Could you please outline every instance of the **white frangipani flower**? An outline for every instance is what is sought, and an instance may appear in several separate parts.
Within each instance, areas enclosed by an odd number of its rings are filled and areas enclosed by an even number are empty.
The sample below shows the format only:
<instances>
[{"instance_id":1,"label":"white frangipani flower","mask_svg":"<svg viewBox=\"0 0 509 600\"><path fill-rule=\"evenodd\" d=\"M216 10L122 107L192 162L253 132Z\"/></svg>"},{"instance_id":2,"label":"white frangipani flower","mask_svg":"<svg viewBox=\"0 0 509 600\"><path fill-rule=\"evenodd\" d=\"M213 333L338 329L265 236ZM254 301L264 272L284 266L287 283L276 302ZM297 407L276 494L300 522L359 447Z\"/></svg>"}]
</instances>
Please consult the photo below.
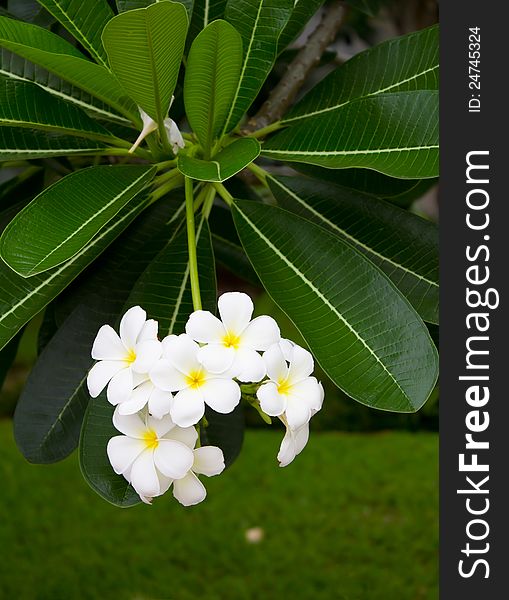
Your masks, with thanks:
<instances>
[{"instance_id":1,"label":"white frangipani flower","mask_svg":"<svg viewBox=\"0 0 509 600\"><path fill-rule=\"evenodd\" d=\"M193 466L186 476L174 481L173 488L173 495L182 505L187 506L195 505L201 502L205 499L207 493L205 487L196 474L202 474L209 477L220 474L224 470L225 466L223 453L220 448L213 446L205 446L194 449L194 457Z\"/></svg>"},{"instance_id":2,"label":"white frangipani flower","mask_svg":"<svg viewBox=\"0 0 509 600\"><path fill-rule=\"evenodd\" d=\"M264 378L266 371L265 363L257 351L263 351L280 341L280 330L274 319L268 316L260 316L250 321L254 309L253 302L247 294L236 292L229 292L222 294L218 301L218 305L221 321L208 311L199 310L191 314L186 326L186 333L196 341L205 344L199 351L198 358L209 371L215 373L231 371L235 377L244 382L257 382Z\"/></svg>"},{"instance_id":3,"label":"white frangipani flower","mask_svg":"<svg viewBox=\"0 0 509 600\"><path fill-rule=\"evenodd\" d=\"M277 458L280 467L284 467L290 464L299 453L303 450L307 443L309 438L309 423L305 423L304 425L294 431L285 424L286 430L285 435L281 443Z\"/></svg>"},{"instance_id":4,"label":"white frangipani flower","mask_svg":"<svg viewBox=\"0 0 509 600\"><path fill-rule=\"evenodd\" d=\"M187 427L195 424L203 417L206 404L218 413L230 413L239 404L241 393L239 385L234 381L229 373L216 374L209 371L198 359L198 355L200 348L187 334L178 335L171 335L163 340L163 357L158 361L150 372L151 381L161 390L176 392L171 404L170 415L174 422L181 427Z\"/></svg>"},{"instance_id":5,"label":"white frangipani flower","mask_svg":"<svg viewBox=\"0 0 509 600\"><path fill-rule=\"evenodd\" d=\"M185 147L185 142L177 125L171 118L167 117L163 122L167 137L174 153L177 154L180 149ZM156 121L149 116L143 109L139 108L140 115L143 123L143 128L135 142L129 150L129 153L133 153L147 136L158 129L158 125ZM171 98L170 108L173 101L174 97Z\"/></svg>"},{"instance_id":6,"label":"white frangipani flower","mask_svg":"<svg viewBox=\"0 0 509 600\"><path fill-rule=\"evenodd\" d=\"M131 484L144 502L150 503L151 499L166 492L173 482L186 477L193 466L195 457L192 449L196 443L197 435L195 428L182 428L175 426L170 417L166 416L161 419L155 419L149 416L143 419L138 415L120 415L117 408L113 417L113 425L123 434L110 439L107 448L107 455L115 472L124 476Z\"/></svg>"},{"instance_id":7,"label":"white frangipani flower","mask_svg":"<svg viewBox=\"0 0 509 600\"><path fill-rule=\"evenodd\" d=\"M261 385L257 392L257 397L263 410L267 415L281 417L283 414L289 429L297 430L309 421L314 411L320 410L323 400L323 389L315 377L310 376L314 368L313 356L306 350L297 345L290 348L287 344L282 348L280 344L274 344L263 355L267 370L269 381ZM283 349L287 352L286 360Z\"/></svg>"},{"instance_id":8,"label":"white frangipani flower","mask_svg":"<svg viewBox=\"0 0 509 600\"><path fill-rule=\"evenodd\" d=\"M147 379L135 387L129 399L118 405L118 411L120 415L128 415L137 413L147 406L150 415L158 419L169 414L173 397L172 393L161 390L154 385L150 378Z\"/></svg>"},{"instance_id":9,"label":"white frangipani flower","mask_svg":"<svg viewBox=\"0 0 509 600\"><path fill-rule=\"evenodd\" d=\"M95 399L108 384L107 396L110 403L114 405L127 401L131 397L134 387L143 382L147 377L148 372L161 355L162 346L157 337L158 323L153 320L146 320L146 313L139 305L127 310L120 323L120 337L110 325L104 325L99 329L92 348L92 358L99 361L91 369L87 378L87 383L90 394Z\"/></svg>"}]
</instances>

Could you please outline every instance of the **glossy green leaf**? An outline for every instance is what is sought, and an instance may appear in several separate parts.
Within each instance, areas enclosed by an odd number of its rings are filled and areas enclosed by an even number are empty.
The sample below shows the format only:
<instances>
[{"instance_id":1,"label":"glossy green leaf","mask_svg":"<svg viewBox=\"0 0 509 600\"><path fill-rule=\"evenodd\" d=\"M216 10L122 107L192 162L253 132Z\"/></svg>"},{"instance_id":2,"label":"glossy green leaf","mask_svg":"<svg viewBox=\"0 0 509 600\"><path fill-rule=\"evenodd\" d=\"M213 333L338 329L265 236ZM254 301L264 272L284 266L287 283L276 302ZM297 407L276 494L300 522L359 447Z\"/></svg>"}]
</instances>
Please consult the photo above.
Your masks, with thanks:
<instances>
[{"instance_id":1,"label":"glossy green leaf","mask_svg":"<svg viewBox=\"0 0 509 600\"><path fill-rule=\"evenodd\" d=\"M194 3L192 15L189 31L190 42L207 26L216 19L223 18L226 4L226 0L194 0Z\"/></svg>"},{"instance_id":2,"label":"glossy green leaf","mask_svg":"<svg viewBox=\"0 0 509 600\"><path fill-rule=\"evenodd\" d=\"M93 239L68 261L57 267L43 274L33 276L25 279L13 271L0 260L0 349L15 335L17 331L67 287L89 264L95 260L147 205L147 197L140 194L127 206Z\"/></svg>"},{"instance_id":3,"label":"glossy green leaf","mask_svg":"<svg viewBox=\"0 0 509 600\"><path fill-rule=\"evenodd\" d=\"M188 56L184 84L184 99L187 117L192 130L197 136L202 146L208 151L223 128L239 81L242 58L242 40L238 32L227 21L217 20L209 25L197 36L192 45Z\"/></svg>"},{"instance_id":4,"label":"glossy green leaf","mask_svg":"<svg viewBox=\"0 0 509 600\"><path fill-rule=\"evenodd\" d=\"M239 82L237 86L227 119L226 131L233 129L239 122L244 114L248 110L255 99L274 64L277 53L278 39L290 16L294 5L293 0L228 0L225 11L225 18L235 27L242 37L244 58Z\"/></svg>"},{"instance_id":5,"label":"glossy green leaf","mask_svg":"<svg viewBox=\"0 0 509 600\"><path fill-rule=\"evenodd\" d=\"M324 2L324 0L295 0L293 9L290 17L279 38L278 45L278 52L281 52L294 41L301 32L306 26L313 15L317 12L319 8Z\"/></svg>"},{"instance_id":6,"label":"glossy green leaf","mask_svg":"<svg viewBox=\"0 0 509 600\"><path fill-rule=\"evenodd\" d=\"M439 53L438 26L434 26L402 37L389 40L358 54L324 78L303 97L286 115L282 122L289 123L308 117L329 113L359 98L395 92L438 89Z\"/></svg>"},{"instance_id":7,"label":"glossy green leaf","mask_svg":"<svg viewBox=\"0 0 509 600\"><path fill-rule=\"evenodd\" d=\"M178 167L182 174L197 180L204 181L221 182L231 177L243 169L249 164L255 160L260 153L260 144L253 138L241 138L236 140L217 154L209 161L203 160L180 153L178 157Z\"/></svg>"},{"instance_id":8,"label":"glossy green leaf","mask_svg":"<svg viewBox=\"0 0 509 600\"><path fill-rule=\"evenodd\" d=\"M5 48L42 67L85 91L114 108L129 119L138 118L138 114L132 102L126 96L115 77L104 67L88 60L77 49L60 37L44 29L37 26L0 17L0 46Z\"/></svg>"},{"instance_id":9,"label":"glossy green leaf","mask_svg":"<svg viewBox=\"0 0 509 600\"><path fill-rule=\"evenodd\" d=\"M319 226L282 209L264 204L236 200L233 206L234 220L245 250L267 291L299 329L317 360L329 377L351 397L374 408L399 412L414 412L423 405L435 385L438 369L437 355L424 323L408 302L378 268L348 243Z\"/></svg>"},{"instance_id":10,"label":"glossy green leaf","mask_svg":"<svg viewBox=\"0 0 509 600\"><path fill-rule=\"evenodd\" d=\"M90 399L83 423L79 445L79 457L82 474L89 485L103 498L116 506L126 508L140 503L141 501L138 495L124 477L115 474L112 468L107 455L107 442L113 437L120 434L113 425L112 418L114 407L108 402L105 391L96 398Z\"/></svg>"},{"instance_id":11,"label":"glossy green leaf","mask_svg":"<svg viewBox=\"0 0 509 600\"><path fill-rule=\"evenodd\" d=\"M78 87L72 85L54 74L22 57L9 51L4 48L0 48L0 75L8 77L17 81L33 82L46 91L61 99L65 100L74 104L98 118L121 123L128 125L129 121L109 106Z\"/></svg>"},{"instance_id":12,"label":"glossy green leaf","mask_svg":"<svg viewBox=\"0 0 509 600\"><path fill-rule=\"evenodd\" d=\"M80 250L137 194L148 185L155 173L155 167L128 165L130 166L97 166L77 171L65 177L46 189L16 216L6 228L0 240L0 256L15 272L25 277L30 277L48 270L68 260ZM78 189L80 196L75 196Z\"/></svg>"},{"instance_id":13,"label":"glossy green leaf","mask_svg":"<svg viewBox=\"0 0 509 600\"><path fill-rule=\"evenodd\" d=\"M141 272L162 247L175 226L165 224L168 212L175 209L176 203L162 202L151 207L125 231L115 243L101 256L101 265L73 292L77 303L60 328L55 332L58 326L55 302L50 305L50 326L52 333L28 378L17 405L14 417L14 433L17 444L26 459L35 463L50 463L63 459L77 447L84 414L89 401L86 378L93 361L90 354L93 341L99 328L105 323L116 325L131 289Z\"/></svg>"},{"instance_id":14,"label":"glossy green leaf","mask_svg":"<svg viewBox=\"0 0 509 600\"><path fill-rule=\"evenodd\" d=\"M172 95L176 85L183 53L188 25L187 13L183 4L167 1L162 1L144 8L122 13L109 21L103 32L103 42L107 52L111 68L130 97L149 115L160 124L167 115Z\"/></svg>"},{"instance_id":15,"label":"glossy green leaf","mask_svg":"<svg viewBox=\"0 0 509 600\"><path fill-rule=\"evenodd\" d=\"M404 208L408 208L414 200L421 198L432 186L437 184L438 179L399 179L387 176L372 170L364 169L331 169L303 163L293 163L293 167L301 173L318 180L331 182L351 189L370 194Z\"/></svg>"},{"instance_id":16,"label":"glossy green leaf","mask_svg":"<svg viewBox=\"0 0 509 600\"><path fill-rule=\"evenodd\" d=\"M96 61L107 67L107 57L102 45L101 34L105 25L114 15L107 0L38 0L39 4L43 5L74 37L91 55Z\"/></svg>"},{"instance_id":17,"label":"glossy green leaf","mask_svg":"<svg viewBox=\"0 0 509 600\"><path fill-rule=\"evenodd\" d=\"M206 428L202 428L200 433L202 445L211 445L219 447L223 452L226 468L232 465L240 453L243 443L245 426L243 405L239 404L230 414L220 414L206 407L205 416L208 424Z\"/></svg>"},{"instance_id":18,"label":"glossy green leaf","mask_svg":"<svg viewBox=\"0 0 509 600\"><path fill-rule=\"evenodd\" d=\"M0 127L0 161L32 159L77 154L93 154L99 152L106 147L104 143L94 140L64 135L54 134L43 131L32 130L16 127Z\"/></svg>"},{"instance_id":19,"label":"glossy green leaf","mask_svg":"<svg viewBox=\"0 0 509 600\"><path fill-rule=\"evenodd\" d=\"M0 77L0 126L20 127L38 129L50 132L89 138L106 143L115 142L115 138L103 127L91 118L81 109L62 100L46 92L41 88L33 84Z\"/></svg>"},{"instance_id":20,"label":"glossy green leaf","mask_svg":"<svg viewBox=\"0 0 509 600\"><path fill-rule=\"evenodd\" d=\"M263 145L262 155L274 159L309 163L331 168L361 167L368 168L396 177L412 179L437 177L439 140L438 121L438 91L418 91L387 94L356 100L330 113L314 116L297 123L272 137Z\"/></svg>"},{"instance_id":21,"label":"glossy green leaf","mask_svg":"<svg viewBox=\"0 0 509 600\"><path fill-rule=\"evenodd\" d=\"M438 229L433 223L369 195L325 182L319 182L299 177L271 177L268 182L280 206L322 226L354 246L363 253L387 275L425 321L438 324L439 292L439 272Z\"/></svg>"},{"instance_id":22,"label":"glossy green leaf","mask_svg":"<svg viewBox=\"0 0 509 600\"><path fill-rule=\"evenodd\" d=\"M117 7L119 12L124 12L129 10L133 10L147 7L153 4L162 1L160 0L116 0ZM194 0L175 0L184 5L187 11L190 20L193 10Z\"/></svg>"},{"instance_id":23,"label":"glossy green leaf","mask_svg":"<svg viewBox=\"0 0 509 600\"><path fill-rule=\"evenodd\" d=\"M188 317L193 309L190 285L186 232L184 229L157 255L141 276L133 289L126 306L141 305L146 309L149 317L159 319L159 334L161 338L168 334L182 332ZM125 478L115 474L108 460L106 451L108 440L118 433L112 426L113 405L109 404L103 394L91 402L83 423L80 445L80 462L83 475L91 487L102 497L117 506L131 506L141 501ZM203 219L197 230L197 249L202 297L202 301L206 309L214 310L216 299L215 274L214 264L207 224Z\"/></svg>"}]
</instances>

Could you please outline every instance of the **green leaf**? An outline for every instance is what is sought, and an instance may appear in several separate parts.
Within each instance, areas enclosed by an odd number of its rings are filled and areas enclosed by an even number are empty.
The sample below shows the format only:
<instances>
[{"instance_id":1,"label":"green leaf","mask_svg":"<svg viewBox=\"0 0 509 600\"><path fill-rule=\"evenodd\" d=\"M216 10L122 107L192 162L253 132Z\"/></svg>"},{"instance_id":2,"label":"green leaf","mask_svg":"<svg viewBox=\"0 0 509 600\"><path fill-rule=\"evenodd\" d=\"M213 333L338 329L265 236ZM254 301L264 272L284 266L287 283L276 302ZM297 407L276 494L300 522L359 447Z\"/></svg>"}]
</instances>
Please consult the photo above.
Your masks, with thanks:
<instances>
[{"instance_id":1,"label":"green leaf","mask_svg":"<svg viewBox=\"0 0 509 600\"><path fill-rule=\"evenodd\" d=\"M84 414L89 401L86 378L93 361L90 354L93 341L99 328L106 322L115 325L133 285L147 264L157 253L175 227L165 224L168 211L175 208L176 203L161 202L151 207L129 227L102 257L100 266L74 293L77 303L60 328L52 335L31 372L17 405L14 417L14 433L17 444L26 459L35 463L50 463L63 459L77 447ZM52 330L56 327L57 315L51 314ZM56 306L52 303L50 312L55 313Z\"/></svg>"},{"instance_id":2,"label":"green leaf","mask_svg":"<svg viewBox=\"0 0 509 600\"><path fill-rule=\"evenodd\" d=\"M205 428L201 428L200 436L202 445L211 445L219 447L223 452L226 468L232 465L240 453L243 444L245 424L243 407L240 403L230 414L219 414L207 407L206 408L205 416L209 425Z\"/></svg>"},{"instance_id":3,"label":"green leaf","mask_svg":"<svg viewBox=\"0 0 509 600\"><path fill-rule=\"evenodd\" d=\"M277 53L278 39L290 16L294 5L294 0L228 0L225 12L225 18L235 27L242 37L244 58L239 82L237 86L227 119L226 131L233 129L239 122L244 114L248 110L255 99L274 64Z\"/></svg>"},{"instance_id":4,"label":"green leaf","mask_svg":"<svg viewBox=\"0 0 509 600\"><path fill-rule=\"evenodd\" d=\"M189 315L193 312L187 244L187 233L185 228L161 250L139 278L129 297L126 308L138 305L142 306L150 316L159 321L159 336L162 338L170 334L179 334L183 332ZM215 264L207 222L202 218L197 227L197 253L202 303L206 310L215 312L216 294Z\"/></svg>"},{"instance_id":5,"label":"green leaf","mask_svg":"<svg viewBox=\"0 0 509 600\"><path fill-rule=\"evenodd\" d=\"M37 26L0 17L0 46L9 50L38 65L84 90L93 96L111 106L130 120L139 118L136 109L133 104L126 96L115 77L104 67L88 60L73 46L58 36Z\"/></svg>"},{"instance_id":6,"label":"green leaf","mask_svg":"<svg viewBox=\"0 0 509 600\"><path fill-rule=\"evenodd\" d=\"M270 138L263 146L262 155L279 160L302 162L333 168L360 167L373 169L391 176L411 179L437 177L438 173L438 91L418 91L387 94L357 100L342 107L333 112L315 116L297 123Z\"/></svg>"},{"instance_id":7,"label":"green leaf","mask_svg":"<svg viewBox=\"0 0 509 600\"><path fill-rule=\"evenodd\" d=\"M115 474L109 461L106 450L109 439L120 434L113 425L112 418L114 408L108 401L104 392L95 399L91 399L88 405L82 427L79 445L79 457L82 474L89 485L103 498L116 506L126 508L140 503L141 499L124 477Z\"/></svg>"},{"instance_id":8,"label":"green leaf","mask_svg":"<svg viewBox=\"0 0 509 600\"><path fill-rule=\"evenodd\" d=\"M409 212L393 206L377 198L328 183L324 183L298 177L272 177L267 180L280 206L322 226L354 246L363 253L387 275L425 321L438 324L439 290L439 273L438 230L436 225Z\"/></svg>"},{"instance_id":9,"label":"green leaf","mask_svg":"<svg viewBox=\"0 0 509 600\"><path fill-rule=\"evenodd\" d=\"M159 337L172 333L181 333L193 308L190 286L186 230L183 230L157 255L141 276L133 289L126 306L141 305L146 309L149 316L159 320ZM91 487L102 497L117 506L131 506L141 501L125 478L115 474L108 460L106 451L108 440L119 433L113 428L112 419L114 408L103 395L91 401L83 424L80 445L80 463L84 477ZM206 222L203 218L197 230L197 250L203 307L214 311L216 300L215 268L208 229Z\"/></svg>"},{"instance_id":10,"label":"green leaf","mask_svg":"<svg viewBox=\"0 0 509 600\"><path fill-rule=\"evenodd\" d=\"M294 41L308 23L312 16L317 12L319 8L324 2L324 0L295 0L293 9L290 17L279 38L278 45L278 53L280 53Z\"/></svg>"},{"instance_id":11,"label":"green leaf","mask_svg":"<svg viewBox=\"0 0 509 600\"><path fill-rule=\"evenodd\" d=\"M106 143L110 143L118 141L103 127L91 118L79 108L64 101L46 92L41 88L33 84L0 77L0 126L25 127L93 139Z\"/></svg>"},{"instance_id":12,"label":"green leaf","mask_svg":"<svg viewBox=\"0 0 509 600\"><path fill-rule=\"evenodd\" d=\"M226 0L194 0L194 3L192 15L189 31L189 39L191 41L207 26L216 19L223 18L226 4Z\"/></svg>"},{"instance_id":13,"label":"green leaf","mask_svg":"<svg viewBox=\"0 0 509 600\"><path fill-rule=\"evenodd\" d=\"M31 130L15 127L0 127L0 161L32 159L77 154L96 154L107 146L103 143L98 141L63 135L49 133L44 131Z\"/></svg>"},{"instance_id":14,"label":"green leaf","mask_svg":"<svg viewBox=\"0 0 509 600\"><path fill-rule=\"evenodd\" d=\"M39 66L11 52L4 48L0 48L0 74L18 81L33 82L46 91L61 99L71 102L96 117L128 125L130 122L103 102L97 99L78 87L74 86Z\"/></svg>"},{"instance_id":15,"label":"green leaf","mask_svg":"<svg viewBox=\"0 0 509 600\"><path fill-rule=\"evenodd\" d=\"M4 231L0 240L0 254L3 260L17 273L25 277L30 277L57 266L74 256L134 197L150 182L156 171L155 167L128 165L130 166L104 166L90 167L70 174L46 189L15 217ZM80 197L85 200L77 201L77 189Z\"/></svg>"},{"instance_id":16,"label":"green leaf","mask_svg":"<svg viewBox=\"0 0 509 600\"><path fill-rule=\"evenodd\" d=\"M75 38L91 55L96 61L107 67L107 58L101 40L101 33L105 25L114 15L107 0L38 0L39 4L43 5Z\"/></svg>"},{"instance_id":17,"label":"green leaf","mask_svg":"<svg viewBox=\"0 0 509 600\"><path fill-rule=\"evenodd\" d=\"M380 94L408 91L438 90L439 53L438 26L434 26L402 37L389 40L363 52L358 54L324 78L303 97L284 117L283 122L290 123L301 119L331 112L359 98L376 96Z\"/></svg>"},{"instance_id":18,"label":"green leaf","mask_svg":"<svg viewBox=\"0 0 509 600\"><path fill-rule=\"evenodd\" d=\"M107 52L111 68L130 97L151 117L158 123L162 123L167 116L172 95L176 85L183 53L188 25L187 12L182 4L168 1L162 1L144 8L122 13L109 21L103 32L103 42Z\"/></svg>"},{"instance_id":19,"label":"green leaf","mask_svg":"<svg viewBox=\"0 0 509 600\"><path fill-rule=\"evenodd\" d=\"M223 128L239 81L242 58L242 40L238 32L226 21L216 20L205 28L195 39L189 52L184 83L184 100L189 124L204 148L209 151L215 138L219 135Z\"/></svg>"},{"instance_id":20,"label":"green leaf","mask_svg":"<svg viewBox=\"0 0 509 600\"><path fill-rule=\"evenodd\" d=\"M345 0L347 4L360 11L370 16L375 16L378 12L380 8L382 0Z\"/></svg>"},{"instance_id":21,"label":"green leaf","mask_svg":"<svg viewBox=\"0 0 509 600\"><path fill-rule=\"evenodd\" d=\"M16 357L17 352L20 341L24 330L20 330L0 352L0 391L1 391L6 377Z\"/></svg>"},{"instance_id":22,"label":"green leaf","mask_svg":"<svg viewBox=\"0 0 509 600\"><path fill-rule=\"evenodd\" d=\"M122 209L115 219L105 227L102 231L67 262L41 275L36 275L27 279L20 276L13 271L4 263L0 261L0 349L15 335L17 331L67 287L89 264L95 260L147 205L147 197L141 193L128 205Z\"/></svg>"},{"instance_id":23,"label":"green leaf","mask_svg":"<svg viewBox=\"0 0 509 600\"><path fill-rule=\"evenodd\" d=\"M235 200L233 207L233 216L242 243L264 286L272 297L298 328L321 366L330 378L351 397L371 407L399 412L414 412L424 404L435 384L438 370L437 355L425 325L409 303L374 265L350 245L321 227L277 207L253 202Z\"/></svg>"},{"instance_id":24,"label":"green leaf","mask_svg":"<svg viewBox=\"0 0 509 600\"><path fill-rule=\"evenodd\" d=\"M421 198L431 187L437 183L439 179L400 179L389 177L380 173L366 169L331 169L303 163L295 163L291 166L301 173L318 180L331 182L351 189L370 194L404 208L408 208L414 200Z\"/></svg>"},{"instance_id":25,"label":"green leaf","mask_svg":"<svg viewBox=\"0 0 509 600\"><path fill-rule=\"evenodd\" d=\"M260 152L260 144L253 138L240 138L227 146L217 154L209 161L191 157L182 153L178 154L178 167L182 174L197 180L204 181L221 182L231 177L239 172L256 159Z\"/></svg>"},{"instance_id":26,"label":"green leaf","mask_svg":"<svg viewBox=\"0 0 509 600\"><path fill-rule=\"evenodd\" d=\"M119 13L127 11L136 9L145 8L153 4L162 1L160 0L118 0L116 2ZM184 5L187 11L190 20L193 10L194 0L176 0L180 3Z\"/></svg>"}]
</instances>

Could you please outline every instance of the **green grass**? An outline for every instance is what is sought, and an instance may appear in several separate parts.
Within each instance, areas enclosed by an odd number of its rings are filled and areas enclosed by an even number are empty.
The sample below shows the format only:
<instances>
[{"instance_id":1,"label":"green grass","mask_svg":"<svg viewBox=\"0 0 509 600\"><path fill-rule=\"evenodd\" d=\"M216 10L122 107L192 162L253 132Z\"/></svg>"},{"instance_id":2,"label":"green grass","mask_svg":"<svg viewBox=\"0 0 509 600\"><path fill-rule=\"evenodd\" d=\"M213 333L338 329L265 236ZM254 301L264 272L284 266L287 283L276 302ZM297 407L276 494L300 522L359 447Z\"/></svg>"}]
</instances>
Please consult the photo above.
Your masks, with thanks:
<instances>
[{"instance_id":1,"label":"green grass","mask_svg":"<svg viewBox=\"0 0 509 600\"><path fill-rule=\"evenodd\" d=\"M37 466L26 464L13 443L10 422L0 422L0 599L75 600L158 600L273 600L420 600L437 599L437 437L433 434L384 433L367 435L324 433L313 435L306 450L287 469L278 469L275 457L282 432L249 431L242 456L227 473L205 481L210 495L202 505L185 510L170 496L157 500L153 506L121 510L105 503L89 489L80 476L76 455L57 465ZM248 544L245 535L247 528L262 527L265 534L260 544Z\"/></svg>"}]
</instances>

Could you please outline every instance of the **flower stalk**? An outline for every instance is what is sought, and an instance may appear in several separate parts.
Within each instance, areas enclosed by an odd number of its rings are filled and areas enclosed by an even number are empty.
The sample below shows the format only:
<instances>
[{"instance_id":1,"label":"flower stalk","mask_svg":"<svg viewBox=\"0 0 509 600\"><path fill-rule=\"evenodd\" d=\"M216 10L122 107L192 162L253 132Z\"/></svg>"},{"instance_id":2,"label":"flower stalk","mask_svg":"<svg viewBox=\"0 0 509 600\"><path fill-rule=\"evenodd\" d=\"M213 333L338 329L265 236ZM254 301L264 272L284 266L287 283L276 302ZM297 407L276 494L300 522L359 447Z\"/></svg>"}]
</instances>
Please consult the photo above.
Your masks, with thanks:
<instances>
[{"instance_id":1,"label":"flower stalk","mask_svg":"<svg viewBox=\"0 0 509 600\"><path fill-rule=\"evenodd\" d=\"M186 220L188 243L189 265L192 296L194 310L201 310L202 308L197 260L196 243L196 237L194 213L194 202L193 183L192 179L185 177Z\"/></svg>"}]
</instances>

